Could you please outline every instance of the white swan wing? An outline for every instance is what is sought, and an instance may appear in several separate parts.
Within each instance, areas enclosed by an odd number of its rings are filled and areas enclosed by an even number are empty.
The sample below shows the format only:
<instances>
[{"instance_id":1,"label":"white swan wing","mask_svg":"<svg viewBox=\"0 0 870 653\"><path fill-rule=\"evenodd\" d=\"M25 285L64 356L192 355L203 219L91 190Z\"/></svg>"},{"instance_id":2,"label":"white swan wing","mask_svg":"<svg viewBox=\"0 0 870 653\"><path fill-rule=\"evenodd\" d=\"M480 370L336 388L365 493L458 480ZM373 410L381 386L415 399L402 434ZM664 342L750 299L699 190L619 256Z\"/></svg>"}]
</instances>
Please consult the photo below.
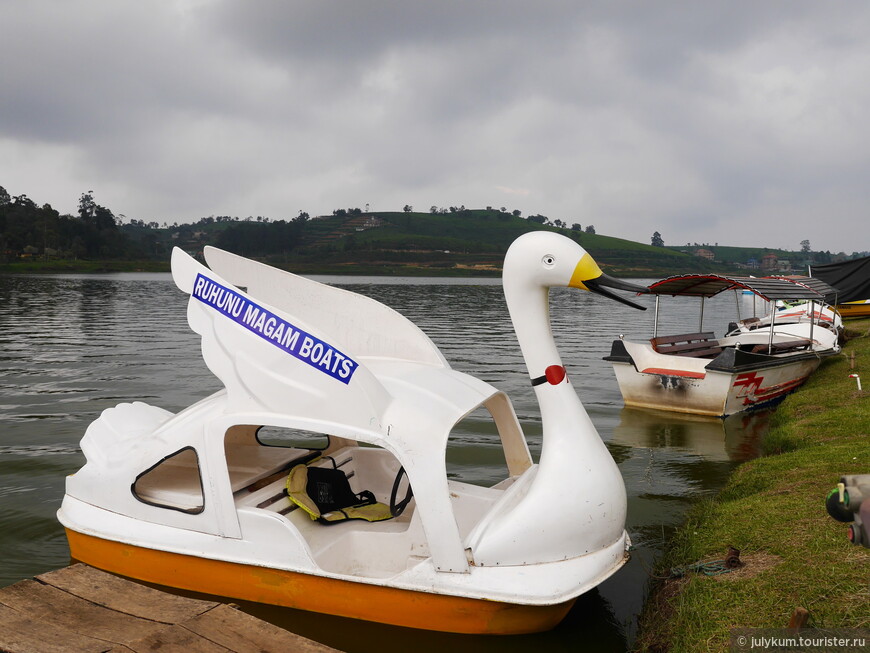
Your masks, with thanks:
<instances>
[{"instance_id":1,"label":"white swan wing","mask_svg":"<svg viewBox=\"0 0 870 653\"><path fill-rule=\"evenodd\" d=\"M248 295L292 314L303 315L307 323L343 346L356 357L386 358L449 367L448 363L438 348L422 330L398 312L368 297L298 276L213 247L205 247L206 262L212 270L235 285L246 288Z\"/></svg>"},{"instance_id":2,"label":"white swan wing","mask_svg":"<svg viewBox=\"0 0 870 653\"><path fill-rule=\"evenodd\" d=\"M301 318L244 292L176 247L172 254L172 273L177 286L191 296L188 306L188 321L192 329L202 337L202 356L208 367L225 385L231 409L239 411L266 411L295 415L311 422L379 431L383 414L392 398L381 382L361 360L332 338Z\"/></svg>"}]
</instances>

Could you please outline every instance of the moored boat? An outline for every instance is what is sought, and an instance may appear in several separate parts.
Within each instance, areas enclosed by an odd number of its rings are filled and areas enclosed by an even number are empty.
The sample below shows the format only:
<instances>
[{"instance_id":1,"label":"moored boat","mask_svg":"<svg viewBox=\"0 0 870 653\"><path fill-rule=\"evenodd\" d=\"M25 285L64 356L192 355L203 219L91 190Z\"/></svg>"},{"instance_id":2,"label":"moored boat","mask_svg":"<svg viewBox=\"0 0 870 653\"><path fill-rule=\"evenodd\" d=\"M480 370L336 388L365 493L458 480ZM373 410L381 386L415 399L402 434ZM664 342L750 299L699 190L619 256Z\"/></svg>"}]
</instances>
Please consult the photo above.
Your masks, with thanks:
<instances>
[{"instance_id":1,"label":"moored boat","mask_svg":"<svg viewBox=\"0 0 870 653\"><path fill-rule=\"evenodd\" d=\"M568 286L612 296L605 286L637 291L643 288L608 278L578 244L564 237L537 231L519 238L505 255L504 286L507 303L540 408L543 431L540 461L534 464L509 397L487 383L453 369L430 339L404 316L366 297L305 279L213 248L205 249L210 270L179 250L173 251L172 270L177 287L190 295L186 318L202 339L203 359L225 388L176 414L138 401L109 408L90 426L80 444L87 463L69 479L59 515L75 559L126 576L178 588L409 627L453 632L503 634L543 631L557 625L580 595L595 587L625 564L629 542L625 529L626 496L621 475L578 398L557 352L548 321L547 292L550 286ZM493 487L481 487L447 478L445 452L451 429L469 413L481 407L490 413L501 438L508 475Z\"/></svg>"},{"instance_id":2,"label":"moored boat","mask_svg":"<svg viewBox=\"0 0 870 653\"><path fill-rule=\"evenodd\" d=\"M840 315L844 318L857 318L870 317L870 299L869 299L836 304L838 305L836 307Z\"/></svg>"},{"instance_id":3,"label":"moored boat","mask_svg":"<svg viewBox=\"0 0 870 653\"><path fill-rule=\"evenodd\" d=\"M769 279L780 279L813 290L821 296L822 301L812 300L795 301L779 300L775 302L768 302L768 312L760 316L753 316L728 325L727 336L750 332L769 333L772 324L778 333L792 335L799 338L816 340L815 350L822 351L838 352L844 339L843 320L833 305L837 302L837 290L820 279L796 275L786 276L765 277Z\"/></svg>"},{"instance_id":4,"label":"moored boat","mask_svg":"<svg viewBox=\"0 0 870 653\"><path fill-rule=\"evenodd\" d=\"M719 417L773 405L801 385L818 366L822 358L840 351L835 334L813 322L777 325L775 313L767 326L743 330L731 325L728 335L720 338L703 328L703 301L727 290L749 290L764 301L793 300L822 303L823 296L808 286L783 279L732 277L693 274L670 277L651 284L647 292L656 295L656 321L652 339L634 342L621 337L613 343L610 355L604 358L612 364L625 405ZM701 298L701 318L698 332L663 336L657 335L659 299L663 295Z\"/></svg>"}]
</instances>

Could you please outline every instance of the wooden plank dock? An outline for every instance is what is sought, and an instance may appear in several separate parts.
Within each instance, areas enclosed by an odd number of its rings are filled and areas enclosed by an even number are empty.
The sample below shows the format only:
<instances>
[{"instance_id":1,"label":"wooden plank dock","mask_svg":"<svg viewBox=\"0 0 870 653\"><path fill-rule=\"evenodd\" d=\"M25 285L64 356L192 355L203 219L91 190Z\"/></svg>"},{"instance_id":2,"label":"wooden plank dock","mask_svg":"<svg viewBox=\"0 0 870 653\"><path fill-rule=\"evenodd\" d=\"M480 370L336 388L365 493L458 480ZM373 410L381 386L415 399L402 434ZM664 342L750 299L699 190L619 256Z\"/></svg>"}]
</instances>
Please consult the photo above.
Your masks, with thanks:
<instances>
[{"instance_id":1,"label":"wooden plank dock","mask_svg":"<svg viewBox=\"0 0 870 653\"><path fill-rule=\"evenodd\" d=\"M81 564L74 565L0 588L0 651L12 653L46 653L63 652L100 653L159 652L210 653L242 652L247 653L277 652L324 653L336 650L250 616L231 605L179 596L148 587Z\"/></svg>"}]
</instances>

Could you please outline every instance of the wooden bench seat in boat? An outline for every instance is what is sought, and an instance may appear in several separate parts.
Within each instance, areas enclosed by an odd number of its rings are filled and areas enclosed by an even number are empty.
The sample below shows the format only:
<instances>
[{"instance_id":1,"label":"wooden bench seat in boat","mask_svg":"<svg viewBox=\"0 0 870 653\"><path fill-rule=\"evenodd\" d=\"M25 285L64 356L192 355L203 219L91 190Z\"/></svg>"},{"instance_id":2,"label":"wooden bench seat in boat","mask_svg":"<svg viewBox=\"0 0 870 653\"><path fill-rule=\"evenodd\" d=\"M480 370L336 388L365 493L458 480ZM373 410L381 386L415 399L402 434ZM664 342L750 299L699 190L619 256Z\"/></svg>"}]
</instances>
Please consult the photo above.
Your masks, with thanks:
<instances>
[{"instance_id":1,"label":"wooden bench seat in boat","mask_svg":"<svg viewBox=\"0 0 870 653\"><path fill-rule=\"evenodd\" d=\"M285 515L298 508L298 505L290 500L286 491L286 480L292 468L300 464L306 464L321 456L321 451L309 451L307 455L293 460L279 470L261 478L234 492L235 501L237 506L253 506L261 509L265 509ZM353 461L353 457L347 456L335 461L335 468L340 468ZM351 471L346 475L350 478L354 476L355 472ZM324 456L323 459L332 460L332 456ZM319 461L312 464L317 465Z\"/></svg>"},{"instance_id":2,"label":"wooden bench seat in boat","mask_svg":"<svg viewBox=\"0 0 870 653\"><path fill-rule=\"evenodd\" d=\"M320 450L308 450L304 456L294 458L277 470L267 475L262 476L255 481L237 490L233 488L236 506L254 506L261 509L266 509L285 515L299 507L289 499L285 487L287 477L291 469L297 465L310 463L314 466L331 466L334 460L334 468L339 469L348 465L355 459L350 455L343 455L335 457L328 455L324 456ZM355 475L355 471L351 470L345 473L349 479Z\"/></svg>"},{"instance_id":3,"label":"wooden bench seat in boat","mask_svg":"<svg viewBox=\"0 0 870 653\"><path fill-rule=\"evenodd\" d=\"M764 343L755 345L752 349L752 353L768 353L777 354L786 353L799 350L806 350L811 349L812 341L804 338L795 338L797 339L781 342L776 342L771 345Z\"/></svg>"},{"instance_id":4,"label":"wooden bench seat in boat","mask_svg":"<svg viewBox=\"0 0 870 653\"><path fill-rule=\"evenodd\" d=\"M657 353L694 357L713 357L721 353L722 349L718 344L713 332L699 332L697 333L655 337L650 340L653 348Z\"/></svg>"},{"instance_id":5,"label":"wooden bench seat in boat","mask_svg":"<svg viewBox=\"0 0 870 653\"><path fill-rule=\"evenodd\" d=\"M257 445L227 445L226 452L228 469L233 493L275 473L288 471L291 466L311 459L319 454L307 449Z\"/></svg>"}]
</instances>

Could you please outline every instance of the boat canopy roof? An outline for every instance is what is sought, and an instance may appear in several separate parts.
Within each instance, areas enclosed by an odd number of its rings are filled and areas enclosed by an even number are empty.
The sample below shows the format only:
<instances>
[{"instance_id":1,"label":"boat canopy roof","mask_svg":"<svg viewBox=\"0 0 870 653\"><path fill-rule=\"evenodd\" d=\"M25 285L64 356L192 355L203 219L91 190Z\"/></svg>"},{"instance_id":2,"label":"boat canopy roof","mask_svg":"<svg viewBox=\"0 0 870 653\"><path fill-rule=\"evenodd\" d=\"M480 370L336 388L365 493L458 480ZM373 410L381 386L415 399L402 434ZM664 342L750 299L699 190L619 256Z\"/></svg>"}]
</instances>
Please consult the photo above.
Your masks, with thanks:
<instances>
[{"instance_id":1,"label":"boat canopy roof","mask_svg":"<svg viewBox=\"0 0 870 653\"><path fill-rule=\"evenodd\" d=\"M648 292L652 294L661 295L703 297L712 297L726 290L745 289L768 301L783 300L797 300L824 301L823 295L804 283L798 283L792 279L780 278L731 277L713 274L690 274L672 276L650 284ZM801 279L814 280L803 277Z\"/></svg>"},{"instance_id":2,"label":"boat canopy roof","mask_svg":"<svg viewBox=\"0 0 870 653\"><path fill-rule=\"evenodd\" d=\"M789 275L787 276L773 276L768 278L782 279L805 286L813 290L822 295L827 303L835 303L839 290L833 287L821 279L799 275Z\"/></svg>"}]
</instances>

